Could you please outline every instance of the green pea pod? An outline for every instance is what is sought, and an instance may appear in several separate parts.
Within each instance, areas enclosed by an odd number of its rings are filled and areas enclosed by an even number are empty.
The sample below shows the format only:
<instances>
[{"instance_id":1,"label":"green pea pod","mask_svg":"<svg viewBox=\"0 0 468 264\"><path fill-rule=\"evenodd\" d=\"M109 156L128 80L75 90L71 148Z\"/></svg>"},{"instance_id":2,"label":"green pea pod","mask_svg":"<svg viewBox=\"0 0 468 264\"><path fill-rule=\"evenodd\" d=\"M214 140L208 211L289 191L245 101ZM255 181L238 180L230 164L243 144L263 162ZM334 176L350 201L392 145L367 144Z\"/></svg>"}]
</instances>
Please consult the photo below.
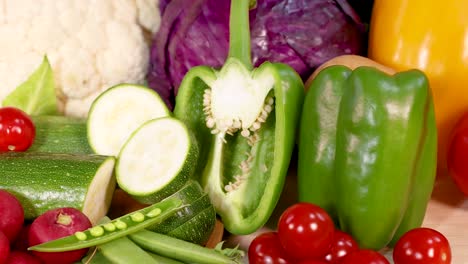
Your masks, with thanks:
<instances>
[{"instance_id":1,"label":"green pea pod","mask_svg":"<svg viewBox=\"0 0 468 264\"><path fill-rule=\"evenodd\" d=\"M374 68L360 67L352 71L341 66L332 66L322 71L314 81L306 96L300 132L298 170L299 200L318 204L330 212L341 229L351 234L363 248L380 249L395 241L405 232L421 225L435 180L436 148L436 129L433 102L427 79L421 71L411 70L390 76ZM320 133L327 134L316 137ZM312 122L314 114L316 120ZM339 86L333 88L327 86Z\"/></svg>"},{"instance_id":2,"label":"green pea pod","mask_svg":"<svg viewBox=\"0 0 468 264\"><path fill-rule=\"evenodd\" d=\"M85 248L103 244L131 234L161 222L168 218L182 207L182 201L178 198L169 197L162 201L112 220L108 222L96 225L82 232L76 232L75 234L36 245L29 247L28 250L44 252L60 252Z\"/></svg>"},{"instance_id":3,"label":"green pea pod","mask_svg":"<svg viewBox=\"0 0 468 264\"><path fill-rule=\"evenodd\" d=\"M230 21L230 44L229 57L220 70L204 66L193 67L184 77L176 97L175 116L185 122L194 132L199 144L200 151L197 174L202 185L222 219L226 229L233 234L246 234L254 232L267 222L279 199L287 172L295 141L296 128L299 120L304 93L303 81L292 68L284 64L266 62L254 69L251 61L248 10L249 12L249 0L232 1Z\"/></svg>"}]
</instances>

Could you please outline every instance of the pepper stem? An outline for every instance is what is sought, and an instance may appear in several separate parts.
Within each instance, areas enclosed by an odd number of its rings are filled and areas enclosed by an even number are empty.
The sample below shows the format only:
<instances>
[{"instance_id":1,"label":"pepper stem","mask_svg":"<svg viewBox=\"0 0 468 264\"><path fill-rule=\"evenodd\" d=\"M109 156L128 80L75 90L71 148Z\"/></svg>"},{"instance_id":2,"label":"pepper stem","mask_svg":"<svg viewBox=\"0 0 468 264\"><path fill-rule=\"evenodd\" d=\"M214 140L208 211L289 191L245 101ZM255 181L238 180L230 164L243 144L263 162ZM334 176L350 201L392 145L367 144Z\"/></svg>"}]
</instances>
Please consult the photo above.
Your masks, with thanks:
<instances>
[{"instance_id":1,"label":"pepper stem","mask_svg":"<svg viewBox=\"0 0 468 264\"><path fill-rule=\"evenodd\" d=\"M241 61L247 69L252 70L253 68L251 57L251 50L249 16L249 7L256 1L246 0L231 0L230 14L229 29L229 51L228 58L235 58Z\"/></svg>"}]
</instances>

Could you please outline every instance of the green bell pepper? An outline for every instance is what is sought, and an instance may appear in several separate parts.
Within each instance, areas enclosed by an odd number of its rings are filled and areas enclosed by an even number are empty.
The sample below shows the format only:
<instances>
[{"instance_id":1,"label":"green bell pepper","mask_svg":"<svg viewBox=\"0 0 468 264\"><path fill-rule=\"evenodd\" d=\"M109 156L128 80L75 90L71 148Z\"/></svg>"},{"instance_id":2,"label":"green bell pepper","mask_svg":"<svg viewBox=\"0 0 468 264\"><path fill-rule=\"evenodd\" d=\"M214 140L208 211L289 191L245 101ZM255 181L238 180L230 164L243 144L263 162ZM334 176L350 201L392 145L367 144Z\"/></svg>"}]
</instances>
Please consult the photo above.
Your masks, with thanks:
<instances>
[{"instance_id":1,"label":"green bell pepper","mask_svg":"<svg viewBox=\"0 0 468 264\"><path fill-rule=\"evenodd\" d=\"M249 0L232 1L230 19L230 42L228 58L220 70L205 66L192 67L184 78L176 97L175 116L184 122L195 134L200 150L199 160L196 171L203 188L209 195L227 230L234 234L248 234L254 232L267 222L279 199L287 173L293 149L304 95L304 86L301 78L291 67L279 63L265 62L257 68L253 67L251 60L249 21Z\"/></svg>"},{"instance_id":2,"label":"green bell pepper","mask_svg":"<svg viewBox=\"0 0 468 264\"><path fill-rule=\"evenodd\" d=\"M421 71L413 70L397 73L392 77L372 67L359 67L353 71L341 65L327 67L317 75L306 95L304 103L299 134L298 165L298 188L299 200L314 203L322 207L332 216L338 227L352 235L362 248L380 249L388 245L393 245L403 233L422 224L426 209L434 184L436 171L437 137L433 101L427 78Z\"/></svg>"}]
</instances>

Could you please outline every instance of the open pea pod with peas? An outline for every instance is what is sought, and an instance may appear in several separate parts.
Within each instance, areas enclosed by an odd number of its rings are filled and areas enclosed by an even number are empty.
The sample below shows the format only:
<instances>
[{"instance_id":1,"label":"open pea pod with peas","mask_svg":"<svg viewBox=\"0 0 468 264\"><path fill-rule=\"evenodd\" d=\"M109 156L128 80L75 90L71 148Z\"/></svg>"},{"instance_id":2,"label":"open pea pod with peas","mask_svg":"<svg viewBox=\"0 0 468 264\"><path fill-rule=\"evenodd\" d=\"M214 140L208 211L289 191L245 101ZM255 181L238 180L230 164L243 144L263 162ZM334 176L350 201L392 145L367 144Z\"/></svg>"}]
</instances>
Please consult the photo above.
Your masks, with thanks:
<instances>
[{"instance_id":1,"label":"open pea pod with peas","mask_svg":"<svg viewBox=\"0 0 468 264\"><path fill-rule=\"evenodd\" d=\"M284 64L265 62L257 68L253 67L251 59L249 20L249 8L256 1L239 0L231 2L230 21L230 40L228 58L220 70L205 66L198 66L189 70L182 82L176 97L175 116L184 122L194 133L201 148L196 172L204 189L208 193L217 212L221 217L226 229L232 234L248 234L254 232L267 222L280 197L295 142L295 136L303 101L304 89L302 80L292 68Z\"/></svg>"},{"instance_id":2,"label":"open pea pod with peas","mask_svg":"<svg viewBox=\"0 0 468 264\"><path fill-rule=\"evenodd\" d=\"M29 247L28 249L43 252L59 252L87 248L108 242L123 237L154 225L160 223L174 214L179 209L184 206L182 200L176 197L170 197L162 201L122 216L107 222L96 225L86 230L78 232L72 235L50 241Z\"/></svg>"}]
</instances>

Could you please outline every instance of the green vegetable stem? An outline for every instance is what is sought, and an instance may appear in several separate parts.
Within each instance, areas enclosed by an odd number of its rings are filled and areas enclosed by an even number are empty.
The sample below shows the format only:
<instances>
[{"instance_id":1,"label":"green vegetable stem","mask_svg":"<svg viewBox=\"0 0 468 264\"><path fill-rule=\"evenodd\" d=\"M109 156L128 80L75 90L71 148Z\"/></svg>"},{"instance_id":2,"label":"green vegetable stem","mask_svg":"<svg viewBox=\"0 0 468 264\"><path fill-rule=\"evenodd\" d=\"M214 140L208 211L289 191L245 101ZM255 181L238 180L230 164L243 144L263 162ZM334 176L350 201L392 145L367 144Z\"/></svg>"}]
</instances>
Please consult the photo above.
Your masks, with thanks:
<instances>
[{"instance_id":1,"label":"green vegetable stem","mask_svg":"<svg viewBox=\"0 0 468 264\"><path fill-rule=\"evenodd\" d=\"M314 203L326 209L333 217L341 229L351 234L363 248L379 249L396 242L406 231L421 226L433 187L436 172L437 134L433 102L427 78L422 72L415 70L402 72L390 76L372 67L359 67L353 71L343 66L332 66L325 69L318 74L307 93L304 104L299 137L298 176L298 191L300 200Z\"/></svg>"},{"instance_id":2,"label":"green vegetable stem","mask_svg":"<svg viewBox=\"0 0 468 264\"><path fill-rule=\"evenodd\" d=\"M205 66L198 66L191 69L183 79L176 100L174 115L184 122L194 132L200 147L200 152L196 172L205 191L209 194L210 198L228 231L235 234L248 234L255 231L267 222L279 199L290 162L304 94L304 88L301 78L292 68L284 64L269 62L265 62L257 68L253 67L251 59L249 20L249 4L254 5L256 1L240 0L231 2L229 56L220 70Z\"/></svg>"}]
</instances>

